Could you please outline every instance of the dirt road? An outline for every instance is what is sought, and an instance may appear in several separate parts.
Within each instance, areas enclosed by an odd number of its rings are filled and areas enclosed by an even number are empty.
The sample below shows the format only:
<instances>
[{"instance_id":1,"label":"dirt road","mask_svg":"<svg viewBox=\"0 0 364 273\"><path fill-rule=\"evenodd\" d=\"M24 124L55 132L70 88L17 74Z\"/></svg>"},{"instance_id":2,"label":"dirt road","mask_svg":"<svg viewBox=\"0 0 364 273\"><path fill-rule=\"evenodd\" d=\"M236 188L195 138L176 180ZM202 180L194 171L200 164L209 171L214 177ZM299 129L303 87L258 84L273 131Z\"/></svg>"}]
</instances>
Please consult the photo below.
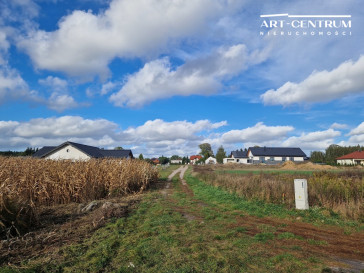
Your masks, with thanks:
<instances>
[{"instance_id":1,"label":"dirt road","mask_svg":"<svg viewBox=\"0 0 364 273\"><path fill-rule=\"evenodd\" d=\"M187 181L183 180L183 178L185 173L188 168L187 164L186 166L182 166L172 172L168 177L168 181L171 181L176 174L179 173L180 173L180 176L179 176L182 181L182 182L185 186L186 182Z\"/></svg>"}]
</instances>

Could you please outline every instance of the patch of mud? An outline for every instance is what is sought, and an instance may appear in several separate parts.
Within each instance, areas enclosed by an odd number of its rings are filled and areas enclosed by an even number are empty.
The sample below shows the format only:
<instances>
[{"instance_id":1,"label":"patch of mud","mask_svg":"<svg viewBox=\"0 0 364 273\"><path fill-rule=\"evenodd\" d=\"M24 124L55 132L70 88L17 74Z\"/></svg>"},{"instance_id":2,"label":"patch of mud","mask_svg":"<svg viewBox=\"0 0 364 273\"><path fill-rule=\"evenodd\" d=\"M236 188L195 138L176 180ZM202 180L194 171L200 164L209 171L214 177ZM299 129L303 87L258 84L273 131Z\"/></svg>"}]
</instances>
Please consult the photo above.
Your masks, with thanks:
<instances>
[{"instance_id":1,"label":"patch of mud","mask_svg":"<svg viewBox=\"0 0 364 273\"><path fill-rule=\"evenodd\" d=\"M356 270L362 270L364 257L364 232L357 232L350 235L345 235L342 228L331 226L314 226L311 224L298 221L292 221L288 220L271 218L268 217L260 218L253 216L236 217L237 223L228 226L227 228L246 227L246 234L253 236L263 231L259 229L259 226L268 225L275 227L275 234L278 235L285 232L293 233L297 239L293 240L280 240L280 247L285 246L298 246L305 250L308 256L329 257L336 261L347 264L347 266ZM303 240L297 238L303 238Z\"/></svg>"}]
</instances>

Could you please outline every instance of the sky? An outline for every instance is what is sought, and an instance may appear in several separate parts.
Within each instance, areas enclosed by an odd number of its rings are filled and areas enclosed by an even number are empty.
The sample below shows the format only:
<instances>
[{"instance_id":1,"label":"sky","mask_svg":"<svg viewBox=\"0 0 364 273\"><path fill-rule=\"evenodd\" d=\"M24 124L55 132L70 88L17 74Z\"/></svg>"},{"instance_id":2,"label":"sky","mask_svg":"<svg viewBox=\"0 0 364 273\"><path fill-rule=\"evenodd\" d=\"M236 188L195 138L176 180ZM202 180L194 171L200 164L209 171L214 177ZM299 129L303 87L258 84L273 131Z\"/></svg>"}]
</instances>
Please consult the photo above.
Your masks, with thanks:
<instances>
[{"instance_id":1,"label":"sky","mask_svg":"<svg viewBox=\"0 0 364 273\"><path fill-rule=\"evenodd\" d=\"M102 148L122 147L131 149L136 157L141 153L146 157L198 154L200 143L210 142L215 152L222 145L226 152L255 145L278 147L300 147L309 156L311 151L324 150L331 144L348 145L364 145L364 9L360 0L259 0L0 0L0 150L23 150L28 147L56 146L68 140ZM328 20L345 23L335 26L307 27L307 20ZM345 15L350 17L306 18L301 15ZM273 20L281 20L285 24L271 25Z\"/></svg>"}]
</instances>

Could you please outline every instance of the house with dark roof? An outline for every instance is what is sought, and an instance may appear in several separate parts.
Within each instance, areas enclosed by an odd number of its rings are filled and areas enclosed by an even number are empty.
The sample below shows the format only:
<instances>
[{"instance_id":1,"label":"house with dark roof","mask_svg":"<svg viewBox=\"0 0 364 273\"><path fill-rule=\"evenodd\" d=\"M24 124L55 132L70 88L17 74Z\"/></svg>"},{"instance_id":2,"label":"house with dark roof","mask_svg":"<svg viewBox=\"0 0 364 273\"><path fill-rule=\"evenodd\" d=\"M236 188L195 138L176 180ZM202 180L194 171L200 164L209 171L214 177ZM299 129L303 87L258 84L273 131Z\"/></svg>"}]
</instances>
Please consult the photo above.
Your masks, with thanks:
<instances>
[{"instance_id":1,"label":"house with dark roof","mask_svg":"<svg viewBox=\"0 0 364 273\"><path fill-rule=\"evenodd\" d=\"M336 158L337 162L337 164L344 165L360 165L360 164L364 166L364 151L356 151L349 154Z\"/></svg>"},{"instance_id":2,"label":"house with dark roof","mask_svg":"<svg viewBox=\"0 0 364 273\"><path fill-rule=\"evenodd\" d=\"M247 151L235 150L237 151L232 151L229 158L224 158L223 161L224 164L231 163L237 163L244 164L248 164L249 157L247 155Z\"/></svg>"},{"instance_id":3,"label":"house with dark roof","mask_svg":"<svg viewBox=\"0 0 364 273\"><path fill-rule=\"evenodd\" d=\"M303 162L307 157L305 153L299 148L281 147L249 147L247 154L249 163L260 164L258 163L274 164L281 163L286 161Z\"/></svg>"},{"instance_id":4,"label":"house with dark roof","mask_svg":"<svg viewBox=\"0 0 364 273\"><path fill-rule=\"evenodd\" d=\"M66 159L73 160L88 160L92 158L124 158L126 159L133 158L133 154L131 150L107 150L101 149L97 147L81 144L73 142L68 141L58 146L46 146L37 151L33 156L33 157L49 159L58 160Z\"/></svg>"}]
</instances>

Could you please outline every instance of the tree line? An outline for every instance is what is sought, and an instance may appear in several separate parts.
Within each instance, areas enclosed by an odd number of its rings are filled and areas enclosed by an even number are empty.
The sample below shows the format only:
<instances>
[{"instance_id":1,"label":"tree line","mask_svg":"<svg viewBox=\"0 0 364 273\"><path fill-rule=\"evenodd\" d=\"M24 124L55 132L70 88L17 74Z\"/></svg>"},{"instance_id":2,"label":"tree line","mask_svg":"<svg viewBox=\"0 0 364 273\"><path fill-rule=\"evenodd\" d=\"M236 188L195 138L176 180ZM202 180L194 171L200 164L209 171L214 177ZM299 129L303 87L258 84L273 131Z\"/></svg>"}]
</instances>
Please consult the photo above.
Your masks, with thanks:
<instances>
[{"instance_id":1,"label":"tree line","mask_svg":"<svg viewBox=\"0 0 364 273\"><path fill-rule=\"evenodd\" d=\"M38 148L33 148L29 147L22 151L0 151L0 156L15 156L13 157L20 156L31 156L36 152L38 151Z\"/></svg>"},{"instance_id":2,"label":"tree line","mask_svg":"<svg viewBox=\"0 0 364 273\"><path fill-rule=\"evenodd\" d=\"M319 151L312 151L311 154L311 161L314 163L320 163L332 165L336 165L336 158L340 157L347 154L357 151L364 151L364 146L356 145L358 146L341 146L334 144L333 144L326 148L325 152Z\"/></svg>"}]
</instances>

